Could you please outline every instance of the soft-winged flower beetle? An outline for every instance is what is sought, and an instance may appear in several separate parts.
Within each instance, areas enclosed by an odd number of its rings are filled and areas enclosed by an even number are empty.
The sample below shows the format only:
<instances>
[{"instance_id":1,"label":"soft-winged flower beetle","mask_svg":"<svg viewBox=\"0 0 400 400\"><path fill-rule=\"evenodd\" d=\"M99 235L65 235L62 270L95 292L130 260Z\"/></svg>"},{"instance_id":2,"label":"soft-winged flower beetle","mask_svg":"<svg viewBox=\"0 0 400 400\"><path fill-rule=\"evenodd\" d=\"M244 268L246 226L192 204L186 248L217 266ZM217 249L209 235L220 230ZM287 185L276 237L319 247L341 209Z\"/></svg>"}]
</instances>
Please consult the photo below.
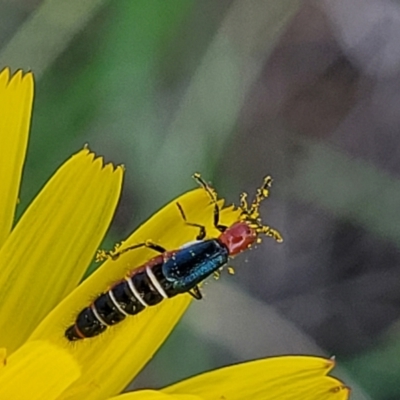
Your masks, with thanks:
<instances>
[{"instance_id":1,"label":"soft-winged flower beetle","mask_svg":"<svg viewBox=\"0 0 400 400\"><path fill-rule=\"evenodd\" d=\"M116 283L106 291L97 296L93 303L82 310L78 315L74 324L65 331L66 338L70 341L75 341L96 336L104 332L107 328L120 322L128 316L137 314L147 307L156 305L164 299L170 298L183 293L189 293L196 299L201 299L202 296L198 285L209 276L219 271L234 256L248 249L260 240L259 235L264 234L281 243L282 237L278 231L262 224L259 212L260 203L268 196L272 180L269 176L265 178L263 184L257 191L253 202L248 204L245 193L241 195L239 208L241 212L239 220L230 226L220 225L220 210L214 190L203 180L199 174L194 174L194 178L208 194L213 205L213 225L221 232L217 238L206 239L206 228L199 224L188 222L184 210L178 202L177 207L185 223L198 229L196 240L185 244L178 249L168 250L159 245L149 241L111 252L101 252L101 257L115 259L127 252L142 247L148 247L159 254L140 267L135 269L122 280Z\"/></svg>"}]
</instances>

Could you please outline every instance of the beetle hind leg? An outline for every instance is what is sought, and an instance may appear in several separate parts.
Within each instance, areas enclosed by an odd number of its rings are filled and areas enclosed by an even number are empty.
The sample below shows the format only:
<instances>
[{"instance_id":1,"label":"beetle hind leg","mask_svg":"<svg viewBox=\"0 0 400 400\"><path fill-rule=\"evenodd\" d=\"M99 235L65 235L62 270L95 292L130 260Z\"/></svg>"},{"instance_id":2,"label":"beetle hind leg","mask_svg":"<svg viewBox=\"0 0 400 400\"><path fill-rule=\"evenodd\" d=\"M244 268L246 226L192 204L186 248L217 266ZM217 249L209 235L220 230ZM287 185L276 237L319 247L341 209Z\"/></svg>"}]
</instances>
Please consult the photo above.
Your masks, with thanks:
<instances>
[{"instance_id":1,"label":"beetle hind leg","mask_svg":"<svg viewBox=\"0 0 400 400\"><path fill-rule=\"evenodd\" d=\"M188 292L193 298L197 300L201 300L203 297L199 287L197 286L196 286Z\"/></svg>"}]
</instances>

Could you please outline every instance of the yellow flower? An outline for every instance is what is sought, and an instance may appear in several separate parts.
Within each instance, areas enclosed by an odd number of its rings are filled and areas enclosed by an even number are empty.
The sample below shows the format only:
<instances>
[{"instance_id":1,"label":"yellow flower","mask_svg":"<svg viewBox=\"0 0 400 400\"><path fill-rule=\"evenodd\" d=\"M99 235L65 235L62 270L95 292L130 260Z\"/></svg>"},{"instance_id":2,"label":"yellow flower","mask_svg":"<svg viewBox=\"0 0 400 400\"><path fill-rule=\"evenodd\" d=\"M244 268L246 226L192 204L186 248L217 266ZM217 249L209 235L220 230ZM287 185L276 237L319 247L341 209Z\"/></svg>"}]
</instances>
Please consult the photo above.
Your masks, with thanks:
<instances>
[{"instance_id":1,"label":"yellow flower","mask_svg":"<svg viewBox=\"0 0 400 400\"><path fill-rule=\"evenodd\" d=\"M145 365L165 339L190 303L190 296L182 295L164 302L111 328L96 338L70 342L64 336L66 328L72 324L78 312L91 303L96 296L133 269L155 255L150 249L143 248L130 252L116 260L108 260L92 275L78 286L109 225L116 207L121 189L123 168L105 164L87 149L82 150L62 165L41 191L13 228L14 215L28 139L34 87L32 74L19 72L11 77L9 69L0 72L0 182L1 187L0 211L0 399L83 399L88 400L107 399L119 393ZM332 361L317 357L291 356L273 358L246 363L207 373L157 391L138 391L111 398L119 399L325 399L347 399L349 390L339 381L327 375L333 365ZM187 226L177 212L175 200L153 216L127 239L126 246L151 239L169 249L175 248L193 239L193 227ZM179 202L187 214L188 220L203 224L211 235L219 234L212 225L212 206L204 189L195 189L179 197ZM238 219L238 211L230 207L222 211L221 222L229 226Z\"/></svg>"}]
</instances>

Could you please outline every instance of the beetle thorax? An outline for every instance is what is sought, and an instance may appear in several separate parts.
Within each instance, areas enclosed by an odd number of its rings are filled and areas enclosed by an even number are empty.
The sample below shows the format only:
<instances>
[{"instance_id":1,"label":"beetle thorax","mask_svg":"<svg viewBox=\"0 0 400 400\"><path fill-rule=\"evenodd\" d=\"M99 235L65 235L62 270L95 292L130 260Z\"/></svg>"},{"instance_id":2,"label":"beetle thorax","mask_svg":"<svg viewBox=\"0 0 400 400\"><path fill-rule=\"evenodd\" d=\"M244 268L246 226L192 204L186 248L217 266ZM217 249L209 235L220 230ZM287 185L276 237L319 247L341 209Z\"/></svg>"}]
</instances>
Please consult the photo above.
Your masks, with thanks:
<instances>
[{"instance_id":1,"label":"beetle thorax","mask_svg":"<svg viewBox=\"0 0 400 400\"><path fill-rule=\"evenodd\" d=\"M230 257L231 256L235 255L247 249L256 241L257 237L257 232L252 228L246 222L242 221L234 224L228 228L220 236L218 240L222 243L228 248Z\"/></svg>"}]
</instances>

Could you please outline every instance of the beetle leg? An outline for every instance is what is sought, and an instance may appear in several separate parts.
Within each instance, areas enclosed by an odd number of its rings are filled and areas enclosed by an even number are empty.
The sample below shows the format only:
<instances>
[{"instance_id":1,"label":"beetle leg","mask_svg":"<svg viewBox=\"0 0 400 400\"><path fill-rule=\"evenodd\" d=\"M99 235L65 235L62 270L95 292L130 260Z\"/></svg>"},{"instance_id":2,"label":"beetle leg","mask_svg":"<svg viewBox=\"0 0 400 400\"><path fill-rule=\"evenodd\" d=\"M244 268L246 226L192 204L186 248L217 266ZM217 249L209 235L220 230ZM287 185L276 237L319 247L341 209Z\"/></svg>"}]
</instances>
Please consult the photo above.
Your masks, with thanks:
<instances>
[{"instance_id":1,"label":"beetle leg","mask_svg":"<svg viewBox=\"0 0 400 400\"><path fill-rule=\"evenodd\" d=\"M188 222L186 216L182 207L179 203L176 203L182 217L186 224L187 225L199 228L199 232L197 236L196 237L197 240L202 240L204 239L206 235L206 231L205 226L199 224Z\"/></svg>"},{"instance_id":2,"label":"beetle leg","mask_svg":"<svg viewBox=\"0 0 400 400\"><path fill-rule=\"evenodd\" d=\"M188 292L191 296L197 300L201 300L203 297L201 292L198 286L196 286Z\"/></svg>"},{"instance_id":3,"label":"beetle leg","mask_svg":"<svg viewBox=\"0 0 400 400\"><path fill-rule=\"evenodd\" d=\"M217 197L215 192L213 188L205 181L203 179L199 173L194 173L193 177L200 186L206 191L210 198L212 203L214 204L213 220L213 224L215 228L221 232L223 232L228 228L224 225L219 224L220 212L220 210L217 201Z\"/></svg>"},{"instance_id":4,"label":"beetle leg","mask_svg":"<svg viewBox=\"0 0 400 400\"><path fill-rule=\"evenodd\" d=\"M96 255L96 261L102 261L110 258L114 260L118 259L121 255L132 250L144 247L151 249L161 254L166 252L167 250L163 247L149 240L148 241L127 247L121 250L120 251L118 245L111 251L99 250Z\"/></svg>"}]
</instances>

